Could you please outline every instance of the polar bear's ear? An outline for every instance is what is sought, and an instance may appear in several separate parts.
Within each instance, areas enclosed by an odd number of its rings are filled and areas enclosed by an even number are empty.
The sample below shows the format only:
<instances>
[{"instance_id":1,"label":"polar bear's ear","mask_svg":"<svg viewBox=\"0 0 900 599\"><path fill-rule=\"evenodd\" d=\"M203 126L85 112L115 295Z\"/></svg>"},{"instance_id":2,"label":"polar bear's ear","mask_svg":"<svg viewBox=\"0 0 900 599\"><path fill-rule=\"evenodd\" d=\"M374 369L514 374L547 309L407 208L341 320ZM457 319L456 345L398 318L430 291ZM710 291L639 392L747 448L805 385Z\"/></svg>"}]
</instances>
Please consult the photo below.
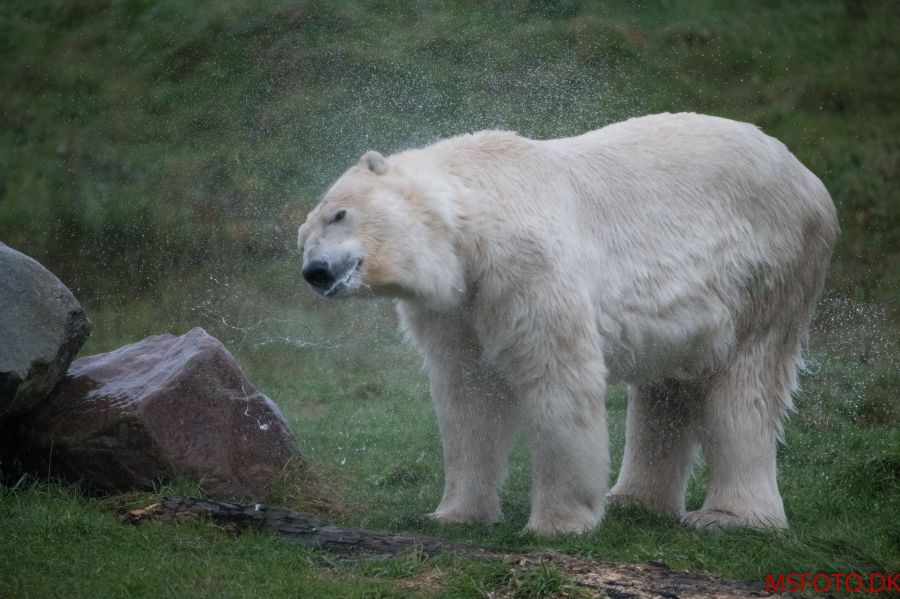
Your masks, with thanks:
<instances>
[{"instance_id":1,"label":"polar bear's ear","mask_svg":"<svg viewBox=\"0 0 900 599\"><path fill-rule=\"evenodd\" d=\"M361 166L378 175L382 175L387 172L388 168L385 157L377 151L371 150L363 154L359 163Z\"/></svg>"}]
</instances>

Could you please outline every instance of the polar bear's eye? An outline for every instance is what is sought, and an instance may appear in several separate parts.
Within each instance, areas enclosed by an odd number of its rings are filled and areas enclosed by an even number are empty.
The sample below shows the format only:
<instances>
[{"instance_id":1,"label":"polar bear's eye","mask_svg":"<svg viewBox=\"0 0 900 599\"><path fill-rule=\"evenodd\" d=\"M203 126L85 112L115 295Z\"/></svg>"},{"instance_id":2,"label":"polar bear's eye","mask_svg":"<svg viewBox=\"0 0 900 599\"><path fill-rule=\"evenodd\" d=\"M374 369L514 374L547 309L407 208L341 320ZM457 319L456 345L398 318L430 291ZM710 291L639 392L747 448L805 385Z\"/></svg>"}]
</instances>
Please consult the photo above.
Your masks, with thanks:
<instances>
[{"instance_id":1,"label":"polar bear's eye","mask_svg":"<svg viewBox=\"0 0 900 599\"><path fill-rule=\"evenodd\" d=\"M343 209L338 211L335 215L333 219L333 222L338 222L342 220L343 220L346 215L346 210L343 210Z\"/></svg>"}]
</instances>

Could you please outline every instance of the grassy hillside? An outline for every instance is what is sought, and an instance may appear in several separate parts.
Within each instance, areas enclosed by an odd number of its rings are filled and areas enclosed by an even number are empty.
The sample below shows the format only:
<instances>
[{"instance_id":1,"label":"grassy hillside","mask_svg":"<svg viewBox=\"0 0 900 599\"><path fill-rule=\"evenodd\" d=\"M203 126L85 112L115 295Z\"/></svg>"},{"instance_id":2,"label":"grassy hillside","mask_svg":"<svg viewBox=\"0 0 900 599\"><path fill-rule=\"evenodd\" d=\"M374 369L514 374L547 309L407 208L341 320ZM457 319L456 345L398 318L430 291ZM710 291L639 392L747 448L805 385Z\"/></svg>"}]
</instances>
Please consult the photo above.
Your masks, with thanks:
<instances>
[{"instance_id":1,"label":"grassy hillside","mask_svg":"<svg viewBox=\"0 0 900 599\"><path fill-rule=\"evenodd\" d=\"M82 353L105 351L151 334L203 326L233 350L255 383L282 407L305 450L344 499L330 517L355 525L414 530L485 544L526 548L543 544L518 534L527 517L529 473L525 447L517 445L502 503L508 520L498 527L440 527L422 517L441 497L441 468L437 428L417 360L400 341L389 304L319 301L300 280L294 245L296 226L331 181L369 147L386 153L479 128L507 128L532 137L564 137L643 113L690 110L753 122L783 141L826 183L838 206L843 232L811 343L810 366L779 457L780 481L792 530L777 534L736 532L714 537L683 530L675 521L638 510L613 510L597 533L548 545L600 558L665 561L674 567L705 569L759 582L767 572L879 572L900 570L900 403L900 306L900 40L900 4L882 0L527 2L348 2L8 0L0 7L0 240L39 259L75 290L96 327ZM204 526L128 528L119 525L118 507L151 502L157 493L95 501L68 487L25 478L16 487L0 488L0 556L0 586L13 596L280 595L300 592L361 596L478 596L495 589L514 590L520 576L496 564L405 559L348 567L259 536L235 540ZM621 388L609 395L614 468L622 458L625 401ZM701 503L705 477L702 468L690 487L690 506Z\"/></svg>"},{"instance_id":2,"label":"grassy hillside","mask_svg":"<svg viewBox=\"0 0 900 599\"><path fill-rule=\"evenodd\" d=\"M900 279L900 149L897 144L900 61L896 33L900 12L895 3L863 0L753 3L708 1L656 2L447 3L437 7L411 2L218 2L62 0L6 2L0 8L0 87L4 108L0 117L0 237L42 259L79 290L93 291L101 282L139 293L152 292L169 273L289 257L293 225L332 179L369 147L388 152L461 132L498 127L537 137L568 136L632 116L662 111L692 110L754 122L785 142L829 187L839 208L844 231L834 285L883 298Z\"/></svg>"}]
</instances>

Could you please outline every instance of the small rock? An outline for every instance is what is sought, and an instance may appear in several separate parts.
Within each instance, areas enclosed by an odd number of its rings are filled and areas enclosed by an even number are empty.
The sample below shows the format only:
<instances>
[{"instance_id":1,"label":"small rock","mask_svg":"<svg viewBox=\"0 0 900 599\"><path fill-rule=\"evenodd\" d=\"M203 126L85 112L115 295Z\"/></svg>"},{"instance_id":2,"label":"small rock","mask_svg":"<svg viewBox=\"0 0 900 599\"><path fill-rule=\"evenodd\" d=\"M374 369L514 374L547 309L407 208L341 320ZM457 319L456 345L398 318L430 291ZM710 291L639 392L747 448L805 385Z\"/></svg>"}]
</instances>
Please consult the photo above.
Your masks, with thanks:
<instances>
[{"instance_id":1,"label":"small rock","mask_svg":"<svg viewBox=\"0 0 900 599\"><path fill-rule=\"evenodd\" d=\"M27 411L43 400L63 376L72 360L90 333L91 326L80 304L65 285L54 275L35 260L0 242L0 420Z\"/></svg>"},{"instance_id":2,"label":"small rock","mask_svg":"<svg viewBox=\"0 0 900 599\"><path fill-rule=\"evenodd\" d=\"M277 406L252 386L227 348L200 328L195 328L183 336L157 335L107 353L81 358L73 362L67 376L40 407L19 427L29 448L28 463L68 478L81 478L95 488L120 491L151 488L155 481L175 471L198 479L211 494L264 497L290 460L301 457L297 443Z\"/></svg>"}]
</instances>

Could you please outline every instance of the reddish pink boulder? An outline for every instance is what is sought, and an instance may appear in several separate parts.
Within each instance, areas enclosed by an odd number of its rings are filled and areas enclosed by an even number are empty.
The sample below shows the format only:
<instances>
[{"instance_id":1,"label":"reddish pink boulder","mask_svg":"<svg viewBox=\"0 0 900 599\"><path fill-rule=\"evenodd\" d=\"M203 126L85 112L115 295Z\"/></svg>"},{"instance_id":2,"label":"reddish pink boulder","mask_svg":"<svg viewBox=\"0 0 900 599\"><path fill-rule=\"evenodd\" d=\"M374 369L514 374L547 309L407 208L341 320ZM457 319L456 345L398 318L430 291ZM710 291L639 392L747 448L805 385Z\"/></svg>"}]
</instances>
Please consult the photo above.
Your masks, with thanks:
<instances>
[{"instance_id":1,"label":"reddish pink boulder","mask_svg":"<svg viewBox=\"0 0 900 599\"><path fill-rule=\"evenodd\" d=\"M149 488L153 482L176 470L198 479L211 494L264 497L290 460L301 457L296 441L277 406L252 386L227 348L200 328L195 328L183 336L157 335L107 353L82 358L73 362L66 377L21 426L29 447L29 462L38 461L62 476L82 478L93 487L114 490Z\"/></svg>"}]
</instances>

